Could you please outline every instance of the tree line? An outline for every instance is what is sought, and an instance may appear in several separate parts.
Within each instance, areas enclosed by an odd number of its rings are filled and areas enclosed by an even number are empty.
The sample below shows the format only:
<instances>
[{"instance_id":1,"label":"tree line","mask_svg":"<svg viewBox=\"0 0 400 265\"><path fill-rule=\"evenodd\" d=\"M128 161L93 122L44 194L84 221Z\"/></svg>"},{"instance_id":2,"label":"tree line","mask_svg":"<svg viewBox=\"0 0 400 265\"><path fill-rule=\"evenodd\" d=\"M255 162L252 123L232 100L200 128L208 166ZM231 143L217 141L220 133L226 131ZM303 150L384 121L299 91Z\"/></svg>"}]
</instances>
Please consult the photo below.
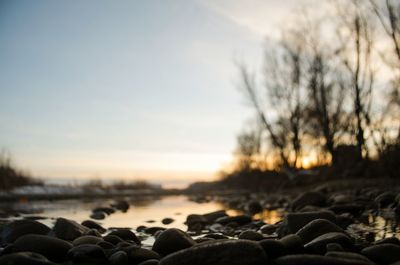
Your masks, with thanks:
<instances>
[{"instance_id":1,"label":"tree line","mask_svg":"<svg viewBox=\"0 0 400 265\"><path fill-rule=\"evenodd\" d=\"M267 45L263 59L263 68L261 73L251 72L244 63L239 63L241 90L256 114L252 125L246 125L238 136L236 154L237 160L236 169L240 171L252 169L270 169L305 168L325 165L343 167L349 163L365 163L369 161L383 161L389 164L382 167L396 167L400 154L400 0L337 0L331 2L324 8L306 10L294 14L295 19L282 29L281 39Z\"/></svg>"}]
</instances>

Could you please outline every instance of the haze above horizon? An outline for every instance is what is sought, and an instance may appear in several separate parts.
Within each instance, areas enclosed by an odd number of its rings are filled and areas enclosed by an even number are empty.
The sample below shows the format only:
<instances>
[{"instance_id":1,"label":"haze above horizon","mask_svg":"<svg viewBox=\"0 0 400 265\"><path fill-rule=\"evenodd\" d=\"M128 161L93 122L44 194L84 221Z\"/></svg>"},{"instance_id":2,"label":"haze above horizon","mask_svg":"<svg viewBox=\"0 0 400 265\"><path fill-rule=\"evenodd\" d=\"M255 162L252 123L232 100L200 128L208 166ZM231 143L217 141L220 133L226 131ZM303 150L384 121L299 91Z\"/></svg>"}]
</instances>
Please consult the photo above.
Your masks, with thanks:
<instances>
[{"instance_id":1,"label":"haze above horizon","mask_svg":"<svg viewBox=\"0 0 400 265\"><path fill-rule=\"evenodd\" d=\"M140 179L172 186L179 186L198 180L212 180L217 171L229 165L242 122L251 117L252 111L244 105L240 94L235 87L238 73L234 60L244 60L252 69L261 67L264 36L275 37L279 35L278 24L288 17L300 1L290 0L275 1L271 0L229 0L117 1L60 1L43 0L39 1L0 1L0 129L1 139L0 146L11 153L17 165L30 172L34 176L47 178L52 181L96 178L105 179Z\"/></svg>"}]
</instances>

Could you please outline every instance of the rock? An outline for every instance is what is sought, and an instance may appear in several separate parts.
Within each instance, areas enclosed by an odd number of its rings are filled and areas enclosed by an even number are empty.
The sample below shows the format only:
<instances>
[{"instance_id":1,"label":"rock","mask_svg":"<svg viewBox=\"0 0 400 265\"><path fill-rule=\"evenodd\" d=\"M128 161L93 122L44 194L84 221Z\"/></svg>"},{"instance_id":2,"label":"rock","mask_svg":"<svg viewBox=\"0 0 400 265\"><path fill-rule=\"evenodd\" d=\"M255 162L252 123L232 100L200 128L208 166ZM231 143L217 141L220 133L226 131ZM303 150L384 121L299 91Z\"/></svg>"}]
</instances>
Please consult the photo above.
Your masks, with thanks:
<instances>
[{"instance_id":1,"label":"rock","mask_svg":"<svg viewBox=\"0 0 400 265\"><path fill-rule=\"evenodd\" d=\"M103 250L103 249L96 245L91 245L85 244L87 245L81 245L74 247L70 249L67 255L68 259L72 261L75 264L89 264L106 265L108 264L108 260Z\"/></svg>"},{"instance_id":2,"label":"rock","mask_svg":"<svg viewBox=\"0 0 400 265\"><path fill-rule=\"evenodd\" d=\"M94 221L90 220L86 220L81 223L81 224L86 227L92 229L96 229L98 232L102 234L102 233L106 232L106 229L101 226L101 225Z\"/></svg>"},{"instance_id":3,"label":"rock","mask_svg":"<svg viewBox=\"0 0 400 265\"><path fill-rule=\"evenodd\" d=\"M77 238L72 242L73 246L76 246L84 244L96 244L102 241L104 241L103 238L89 235L85 235Z\"/></svg>"},{"instance_id":4,"label":"rock","mask_svg":"<svg viewBox=\"0 0 400 265\"><path fill-rule=\"evenodd\" d=\"M379 264L388 264L393 263L397 261L400 261L400 246L398 245L388 243L384 243L382 244L375 245L368 247L364 248L361 252L361 254L365 255L367 257L371 260Z\"/></svg>"},{"instance_id":5,"label":"rock","mask_svg":"<svg viewBox=\"0 0 400 265\"><path fill-rule=\"evenodd\" d=\"M152 260L147 260L139 264L140 265L157 265L159 264L159 260L151 259Z\"/></svg>"},{"instance_id":6,"label":"rock","mask_svg":"<svg viewBox=\"0 0 400 265\"><path fill-rule=\"evenodd\" d=\"M324 255L328 257L333 257L345 259L355 260L359 260L364 261L373 265L374 263L366 257L360 254L352 252L338 251L329 251Z\"/></svg>"},{"instance_id":7,"label":"rock","mask_svg":"<svg viewBox=\"0 0 400 265\"><path fill-rule=\"evenodd\" d=\"M53 228L53 231L56 237L57 237L64 240L71 241L83 235L90 230L90 229L82 225L81 225L74 221L63 218L58 218Z\"/></svg>"},{"instance_id":8,"label":"rock","mask_svg":"<svg viewBox=\"0 0 400 265\"><path fill-rule=\"evenodd\" d=\"M382 208L384 208L394 203L397 194L393 192L388 191L381 194L375 198L375 202Z\"/></svg>"},{"instance_id":9,"label":"rock","mask_svg":"<svg viewBox=\"0 0 400 265\"><path fill-rule=\"evenodd\" d=\"M246 211L253 215L259 213L263 211L263 207L261 205L258 201L253 201L249 202L246 206Z\"/></svg>"},{"instance_id":10,"label":"rock","mask_svg":"<svg viewBox=\"0 0 400 265\"><path fill-rule=\"evenodd\" d=\"M188 227L188 230L191 231L198 231L203 229L208 223L208 222L207 218L202 215L196 214L191 214L189 215L188 215L185 223Z\"/></svg>"},{"instance_id":11,"label":"rock","mask_svg":"<svg viewBox=\"0 0 400 265\"><path fill-rule=\"evenodd\" d=\"M312 206L325 206L326 204L326 200L327 200L324 194L319 192L311 191L310 192L306 192L301 194L292 202L291 206L294 211L299 210L304 207L309 205Z\"/></svg>"},{"instance_id":12,"label":"rock","mask_svg":"<svg viewBox=\"0 0 400 265\"><path fill-rule=\"evenodd\" d=\"M122 228L120 229L114 230L108 235L113 235L117 236L122 239L125 240L130 240L134 242L139 245L141 244L140 240L138 238L135 234L135 233L128 229L124 229Z\"/></svg>"},{"instance_id":13,"label":"rock","mask_svg":"<svg viewBox=\"0 0 400 265\"><path fill-rule=\"evenodd\" d=\"M16 250L24 252L34 252L40 254L44 256L48 259L54 262L59 262L64 261L66 256L68 252L72 247L72 246L69 242L53 237L42 235L29 234L20 237L14 242L14 246Z\"/></svg>"},{"instance_id":14,"label":"rock","mask_svg":"<svg viewBox=\"0 0 400 265\"><path fill-rule=\"evenodd\" d=\"M284 224L287 227L288 233L295 233L300 229L310 222L317 219L323 219L328 220L332 222L336 222L336 217L332 212L328 211L319 211L317 212L307 212L289 213L287 214L285 219Z\"/></svg>"},{"instance_id":15,"label":"rock","mask_svg":"<svg viewBox=\"0 0 400 265\"><path fill-rule=\"evenodd\" d=\"M144 231L147 234L154 235L155 233L159 231L163 231L167 229L163 227L147 227L149 228L145 228Z\"/></svg>"},{"instance_id":16,"label":"rock","mask_svg":"<svg viewBox=\"0 0 400 265\"><path fill-rule=\"evenodd\" d=\"M228 237L220 233L209 233L205 235L204 236L204 237L214 239L229 239Z\"/></svg>"},{"instance_id":17,"label":"rock","mask_svg":"<svg viewBox=\"0 0 400 265\"><path fill-rule=\"evenodd\" d=\"M368 262L362 261L363 260L346 259L334 257L330 257L317 255L304 254L302 255L288 255L280 257L274 260L274 265L372 265Z\"/></svg>"},{"instance_id":18,"label":"rock","mask_svg":"<svg viewBox=\"0 0 400 265\"><path fill-rule=\"evenodd\" d=\"M108 215L115 213L115 209L114 209L110 207L97 207L92 210L93 214L95 212L103 212Z\"/></svg>"},{"instance_id":19,"label":"rock","mask_svg":"<svg viewBox=\"0 0 400 265\"><path fill-rule=\"evenodd\" d=\"M129 264L136 264L140 263L144 261L153 259L158 260L160 259L160 255L154 251L136 246L132 246L122 249L127 253Z\"/></svg>"},{"instance_id":20,"label":"rock","mask_svg":"<svg viewBox=\"0 0 400 265\"><path fill-rule=\"evenodd\" d=\"M30 252L19 252L17 253L13 253L5 255L0 257L0 264L3 265L56 265L55 263L51 262L45 258L45 257L39 254Z\"/></svg>"},{"instance_id":21,"label":"rock","mask_svg":"<svg viewBox=\"0 0 400 265\"><path fill-rule=\"evenodd\" d=\"M120 237L115 235L110 235L110 234L105 236L104 235L103 240L110 243L114 245L116 245L121 242L123 241Z\"/></svg>"},{"instance_id":22,"label":"rock","mask_svg":"<svg viewBox=\"0 0 400 265\"><path fill-rule=\"evenodd\" d=\"M303 241L302 240L298 235L294 234L290 234L278 240L285 246L285 252L288 254L294 254L303 253L304 251Z\"/></svg>"},{"instance_id":23,"label":"rock","mask_svg":"<svg viewBox=\"0 0 400 265\"><path fill-rule=\"evenodd\" d=\"M337 214L348 213L352 214L353 216L357 216L361 214L365 209L366 208L362 205L353 203L350 203L346 204L334 205L328 208L331 212L332 211Z\"/></svg>"},{"instance_id":24,"label":"rock","mask_svg":"<svg viewBox=\"0 0 400 265\"><path fill-rule=\"evenodd\" d=\"M4 225L0 231L0 245L4 245L7 244L12 243L17 239L22 236L28 234L33 234L46 235L51 231L50 228L43 224L34 220L18 220L10 222Z\"/></svg>"},{"instance_id":25,"label":"rock","mask_svg":"<svg viewBox=\"0 0 400 265\"><path fill-rule=\"evenodd\" d=\"M96 211L97 212L93 212L90 216L90 218L97 220L101 220L105 219L106 215L104 212Z\"/></svg>"},{"instance_id":26,"label":"rock","mask_svg":"<svg viewBox=\"0 0 400 265\"><path fill-rule=\"evenodd\" d=\"M343 247L340 244L336 243L329 243L326 245L326 249L329 253L329 251L344 251Z\"/></svg>"},{"instance_id":27,"label":"rock","mask_svg":"<svg viewBox=\"0 0 400 265\"><path fill-rule=\"evenodd\" d=\"M105 241L101 241L96 244L97 245L104 249L110 249L114 248L114 245L109 242Z\"/></svg>"},{"instance_id":28,"label":"rock","mask_svg":"<svg viewBox=\"0 0 400 265\"><path fill-rule=\"evenodd\" d=\"M114 253L109 257L109 261L110 265L127 265L129 264L128 259L128 255L123 251L118 251Z\"/></svg>"},{"instance_id":29,"label":"rock","mask_svg":"<svg viewBox=\"0 0 400 265\"><path fill-rule=\"evenodd\" d=\"M159 262L159 265L206 265L262 265L267 264L267 256L260 245L255 242L244 240L224 240L220 241L216 241L206 242L187 249L182 250L165 257Z\"/></svg>"},{"instance_id":30,"label":"rock","mask_svg":"<svg viewBox=\"0 0 400 265\"><path fill-rule=\"evenodd\" d=\"M375 242L374 243L375 245L379 244L388 243L393 244L400 245L400 240L398 238L394 237L389 237L382 239Z\"/></svg>"},{"instance_id":31,"label":"rock","mask_svg":"<svg viewBox=\"0 0 400 265\"><path fill-rule=\"evenodd\" d=\"M353 248L353 243L349 236L339 232L331 232L319 236L314 239L305 245L305 249L312 253L319 254L324 254L327 250L327 244L332 243L336 243L340 245L345 250L352 250Z\"/></svg>"},{"instance_id":32,"label":"rock","mask_svg":"<svg viewBox=\"0 0 400 265\"><path fill-rule=\"evenodd\" d=\"M123 212L126 212L130 207L129 203L125 200L119 200L111 204L111 206Z\"/></svg>"},{"instance_id":33,"label":"rock","mask_svg":"<svg viewBox=\"0 0 400 265\"><path fill-rule=\"evenodd\" d=\"M172 253L183 249L188 248L196 244L196 242L188 235L184 232L178 229L172 228L164 231L157 237L153 245L152 250L156 252L162 256L165 256Z\"/></svg>"},{"instance_id":34,"label":"rock","mask_svg":"<svg viewBox=\"0 0 400 265\"><path fill-rule=\"evenodd\" d=\"M228 216L225 210L219 210L217 211L211 212L203 215L203 216L207 221L209 224L213 223L219 218L223 217Z\"/></svg>"},{"instance_id":35,"label":"rock","mask_svg":"<svg viewBox=\"0 0 400 265\"><path fill-rule=\"evenodd\" d=\"M161 220L162 224L167 225L172 223L173 221L174 223L174 219L170 218L165 218Z\"/></svg>"},{"instance_id":36,"label":"rock","mask_svg":"<svg viewBox=\"0 0 400 265\"><path fill-rule=\"evenodd\" d=\"M235 223L241 226L241 225L245 225L251 222L252 220L252 218L250 216L246 215L240 215L236 216L230 216L222 217L217 219L216 222L217 223L224 225L226 225L230 223Z\"/></svg>"},{"instance_id":37,"label":"rock","mask_svg":"<svg viewBox=\"0 0 400 265\"><path fill-rule=\"evenodd\" d=\"M256 232L252 230L247 230L242 232L241 232L238 237L239 239L243 239L255 241L259 241L265 238L264 237L261 233Z\"/></svg>"},{"instance_id":38,"label":"rock","mask_svg":"<svg viewBox=\"0 0 400 265\"><path fill-rule=\"evenodd\" d=\"M274 224L273 225L269 224L264 224L266 225L261 226L260 231L262 234L270 235L276 232L279 226Z\"/></svg>"},{"instance_id":39,"label":"rock","mask_svg":"<svg viewBox=\"0 0 400 265\"><path fill-rule=\"evenodd\" d=\"M344 233L344 230L335 224L327 220L323 219L317 219L312 221L302 228L296 233L302 239L305 244L309 242L320 235L332 232L339 232Z\"/></svg>"},{"instance_id":40,"label":"rock","mask_svg":"<svg viewBox=\"0 0 400 265\"><path fill-rule=\"evenodd\" d=\"M281 242L277 240L269 239L264 239L258 242L261 247L262 247L269 258L273 259L275 258L283 255L286 254L286 249L285 245Z\"/></svg>"}]
</instances>

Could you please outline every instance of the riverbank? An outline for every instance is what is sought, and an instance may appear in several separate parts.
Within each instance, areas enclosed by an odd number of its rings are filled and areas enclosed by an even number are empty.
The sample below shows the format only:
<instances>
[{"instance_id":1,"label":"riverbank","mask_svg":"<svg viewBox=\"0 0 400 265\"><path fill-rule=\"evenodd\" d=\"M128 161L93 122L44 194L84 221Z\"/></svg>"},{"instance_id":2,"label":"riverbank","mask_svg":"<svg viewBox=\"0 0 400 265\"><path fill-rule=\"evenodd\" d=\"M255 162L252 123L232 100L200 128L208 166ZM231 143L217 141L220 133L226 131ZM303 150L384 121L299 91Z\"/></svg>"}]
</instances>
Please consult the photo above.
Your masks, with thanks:
<instances>
[{"instance_id":1,"label":"riverbank","mask_svg":"<svg viewBox=\"0 0 400 265\"><path fill-rule=\"evenodd\" d=\"M21 217L5 220L0 229L0 264L38 264L43 265L66 264L154 265L205 264L212 265L323 264L352 264L356 265L393 264L400 260L400 248L398 218L400 211L399 188L356 188L335 190L330 187L319 187L319 189L298 193L277 193L273 194L259 193L246 193L227 196L219 195L211 196L205 195L189 197L194 201L183 216L162 205L153 213L162 223L156 223L148 216L149 220L136 225L104 226L107 220L114 218L127 220L127 224L134 223L131 218L137 218L141 210L129 201L112 201L98 200L99 205L85 213L85 219L79 221L58 216L47 223L40 219ZM207 208L195 207L208 204L211 200L223 204L226 210L214 210L210 212L204 212ZM278 218L265 220L263 214L267 212L277 211L283 214ZM105 218L98 221L92 214L102 212ZM177 229L178 216L182 216L185 224ZM152 204L145 206L151 209Z\"/></svg>"}]
</instances>

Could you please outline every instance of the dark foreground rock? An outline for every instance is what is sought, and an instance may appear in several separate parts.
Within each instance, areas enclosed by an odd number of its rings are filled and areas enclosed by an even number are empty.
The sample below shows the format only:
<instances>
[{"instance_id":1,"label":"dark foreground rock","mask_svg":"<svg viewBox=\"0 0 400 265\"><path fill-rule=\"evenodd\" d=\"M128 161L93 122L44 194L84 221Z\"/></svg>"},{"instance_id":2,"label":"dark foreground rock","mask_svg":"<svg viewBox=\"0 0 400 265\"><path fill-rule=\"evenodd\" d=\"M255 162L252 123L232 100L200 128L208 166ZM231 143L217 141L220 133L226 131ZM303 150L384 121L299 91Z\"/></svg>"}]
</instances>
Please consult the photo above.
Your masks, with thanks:
<instances>
[{"instance_id":1,"label":"dark foreground rock","mask_svg":"<svg viewBox=\"0 0 400 265\"><path fill-rule=\"evenodd\" d=\"M260 245L254 242L245 240L220 240L222 241L206 242L187 249L182 250L167 256L160 261L159 265L206 265L263 265L267 264L267 256Z\"/></svg>"},{"instance_id":2,"label":"dark foreground rock","mask_svg":"<svg viewBox=\"0 0 400 265\"><path fill-rule=\"evenodd\" d=\"M372 265L371 263L363 260L358 260L354 259L344 258L325 256L305 254L301 255L289 255L280 257L274 260L273 263L275 265Z\"/></svg>"},{"instance_id":3,"label":"dark foreground rock","mask_svg":"<svg viewBox=\"0 0 400 265\"><path fill-rule=\"evenodd\" d=\"M53 237L42 235L28 234L30 235L25 235L17 239L14 244L15 250L25 252L34 252L40 254L44 256L48 259L55 262L59 262L64 261L68 252L72 247L72 244L66 241Z\"/></svg>"},{"instance_id":4,"label":"dark foreground rock","mask_svg":"<svg viewBox=\"0 0 400 265\"><path fill-rule=\"evenodd\" d=\"M19 220L13 221L7 224L1 229L0 236L0 245L5 245L13 242L20 237L27 234L34 234L45 235L50 232L50 228L43 224L37 221L33 220L25 219L27 220Z\"/></svg>"},{"instance_id":5,"label":"dark foreground rock","mask_svg":"<svg viewBox=\"0 0 400 265\"><path fill-rule=\"evenodd\" d=\"M43 256L39 254L30 252L17 252L19 253L14 253L5 255L0 257L0 264L3 265L54 265L56 264L48 260Z\"/></svg>"},{"instance_id":6,"label":"dark foreground rock","mask_svg":"<svg viewBox=\"0 0 400 265\"><path fill-rule=\"evenodd\" d=\"M385 243L381 244L377 244L379 245L372 246L365 248L361 251L361 253L373 261L380 264L388 264L393 263L397 261L400 261L400 246L398 245L388 243Z\"/></svg>"},{"instance_id":7,"label":"dark foreground rock","mask_svg":"<svg viewBox=\"0 0 400 265\"><path fill-rule=\"evenodd\" d=\"M184 232L178 229L172 228L164 231L157 237L152 248L156 252L163 256L170 254L177 251L191 247L197 243L188 235Z\"/></svg>"},{"instance_id":8,"label":"dark foreground rock","mask_svg":"<svg viewBox=\"0 0 400 265\"><path fill-rule=\"evenodd\" d=\"M63 218L58 218L53 228L53 231L56 237L61 238L59 239L67 240L71 241L83 235L89 231L90 229L87 227L77 223L75 221Z\"/></svg>"}]
</instances>

